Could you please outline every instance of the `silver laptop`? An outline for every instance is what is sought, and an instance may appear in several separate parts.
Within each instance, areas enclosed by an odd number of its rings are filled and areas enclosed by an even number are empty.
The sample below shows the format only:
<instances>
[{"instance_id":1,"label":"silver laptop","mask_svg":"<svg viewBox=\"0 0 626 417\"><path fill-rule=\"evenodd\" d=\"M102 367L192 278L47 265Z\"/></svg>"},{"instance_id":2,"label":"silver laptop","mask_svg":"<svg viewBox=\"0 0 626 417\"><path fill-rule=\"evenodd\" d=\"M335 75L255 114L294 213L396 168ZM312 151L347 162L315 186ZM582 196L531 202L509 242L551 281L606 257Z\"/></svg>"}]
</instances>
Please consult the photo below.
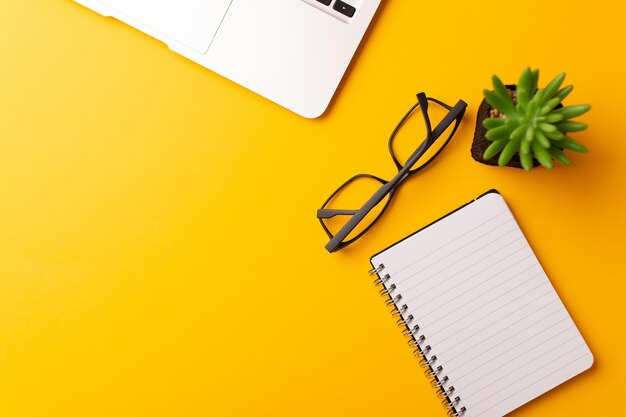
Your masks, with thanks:
<instances>
[{"instance_id":1,"label":"silver laptop","mask_svg":"<svg viewBox=\"0 0 626 417\"><path fill-rule=\"evenodd\" d=\"M326 109L377 9L382 0L75 0L85 6L106 16L112 16L167 44L173 51L305 117L312 118L320 116Z\"/></svg>"}]
</instances>

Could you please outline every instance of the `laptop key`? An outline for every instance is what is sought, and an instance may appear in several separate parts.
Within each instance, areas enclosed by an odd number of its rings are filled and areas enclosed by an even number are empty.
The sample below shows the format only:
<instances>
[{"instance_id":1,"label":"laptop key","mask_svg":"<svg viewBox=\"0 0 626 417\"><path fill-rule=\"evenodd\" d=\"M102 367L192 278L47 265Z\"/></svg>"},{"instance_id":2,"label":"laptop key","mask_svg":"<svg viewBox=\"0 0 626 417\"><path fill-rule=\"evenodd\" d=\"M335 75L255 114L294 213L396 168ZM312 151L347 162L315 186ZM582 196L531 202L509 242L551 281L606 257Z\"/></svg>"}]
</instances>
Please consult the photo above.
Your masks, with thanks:
<instances>
[{"instance_id":1,"label":"laptop key","mask_svg":"<svg viewBox=\"0 0 626 417\"><path fill-rule=\"evenodd\" d=\"M352 6L340 0L336 0L335 4L333 5L333 9L346 16L350 18L353 17L356 11L355 7Z\"/></svg>"},{"instance_id":2,"label":"laptop key","mask_svg":"<svg viewBox=\"0 0 626 417\"><path fill-rule=\"evenodd\" d=\"M331 4L332 0L317 0L318 2L324 4L322 5L329 6Z\"/></svg>"}]
</instances>

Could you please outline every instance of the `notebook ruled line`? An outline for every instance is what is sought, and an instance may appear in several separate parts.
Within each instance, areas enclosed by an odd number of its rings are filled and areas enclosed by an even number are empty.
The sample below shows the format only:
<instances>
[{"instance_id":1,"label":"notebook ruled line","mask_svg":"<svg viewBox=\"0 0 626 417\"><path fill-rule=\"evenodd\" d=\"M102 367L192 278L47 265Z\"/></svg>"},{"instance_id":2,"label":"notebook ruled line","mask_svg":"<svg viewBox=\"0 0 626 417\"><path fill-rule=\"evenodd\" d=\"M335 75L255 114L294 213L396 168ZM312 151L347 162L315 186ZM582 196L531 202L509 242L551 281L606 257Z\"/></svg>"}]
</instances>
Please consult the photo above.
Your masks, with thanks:
<instances>
[{"instance_id":1,"label":"notebook ruled line","mask_svg":"<svg viewBox=\"0 0 626 417\"><path fill-rule=\"evenodd\" d=\"M497 301L501 301L497 297L487 302L483 303L477 308L468 313L466 313L462 316L465 318L487 306ZM514 291L521 286L527 283L540 276L541 276L541 272L533 276L527 280L519 284L515 287L501 294L503 296L510 293ZM478 320L473 320L474 323L479 323L485 318L491 316L495 312L499 310L508 306L508 304L505 304ZM461 307L456 308L444 315L437 318L441 321L446 318L460 310L464 306L459 306ZM529 293L539 288L546 284L543 282L526 293L525 293L509 302L510 303L517 300L522 298ZM476 300L476 298L470 302L466 303L466 305L472 304L470 303Z\"/></svg>"},{"instance_id":2,"label":"notebook ruled line","mask_svg":"<svg viewBox=\"0 0 626 417\"><path fill-rule=\"evenodd\" d=\"M399 269L395 271L395 275L401 274L405 270L409 268L424 259L430 256L436 252L446 247L461 238L490 222L498 218L508 212L505 210L475 227L469 230L464 234L459 235L455 238L449 241L431 252ZM504 224L509 222L513 219L508 219Z\"/></svg>"},{"instance_id":3,"label":"notebook ruled line","mask_svg":"<svg viewBox=\"0 0 626 417\"><path fill-rule=\"evenodd\" d=\"M479 319L471 321L474 323L480 323L486 318L491 316L495 313L509 306L513 302L522 299L527 295L547 284L543 280L540 284L534 287L528 291L509 301L508 303L496 308L496 309L491 311ZM551 288L549 291L532 300L528 303L511 312L505 316L501 317L498 321L489 325L490 326L515 313L527 307L538 300L544 297L552 292ZM464 318L466 318L472 314L480 310L486 306L496 301L500 301L496 298L463 315ZM440 333L440 331L431 333L431 337L436 334ZM472 327L470 326L466 327L465 329Z\"/></svg>"},{"instance_id":4,"label":"notebook ruled line","mask_svg":"<svg viewBox=\"0 0 626 417\"><path fill-rule=\"evenodd\" d=\"M525 272L526 272L536 266L532 265L526 269L516 274L504 281L481 294L471 299L460 305L443 316L439 316L439 320L445 318L459 310L464 307L477 301L481 299L486 295L490 293L504 285L510 282ZM501 295L507 294L543 274L539 272L526 280L521 282L516 286ZM437 309L433 310L417 320L420 321L429 316L433 314L440 309L444 307L442 306ZM467 292L472 290L477 287L472 287Z\"/></svg>"},{"instance_id":5,"label":"notebook ruled line","mask_svg":"<svg viewBox=\"0 0 626 417\"><path fill-rule=\"evenodd\" d=\"M461 261L480 251L483 248L480 248L475 251L471 253L451 264L442 270L430 276L426 279L420 282L405 290L407 292L417 287L427 281L438 276L442 272L447 269L455 265ZM483 258L475 262L468 267L474 266L493 255L510 246L515 243L519 242L522 238L518 238L501 247L496 251L491 253ZM433 287L429 289L423 293L429 292ZM456 276L458 273L451 276L452 277ZM523 246L520 250L524 250Z\"/></svg>"},{"instance_id":6,"label":"notebook ruled line","mask_svg":"<svg viewBox=\"0 0 626 417\"><path fill-rule=\"evenodd\" d=\"M543 346L540 344L535 347L535 348L525 351L521 354L508 360L513 363L514 361L531 352L538 347ZM537 360L533 357L530 361L525 362L524 364L513 370L507 369L507 373L510 374ZM567 345L567 343L575 339L579 338L578 335L575 335L566 340L560 345L554 348L551 352L556 350L561 347ZM472 385L480 381L480 379L484 378L484 375L470 382L466 385ZM568 327L557 335L555 337L566 332L566 331L571 330L572 327ZM563 354L563 356L580 347L584 345L582 344L575 348ZM495 383L507 376L506 375L494 381L490 381L490 383ZM465 399L471 398L477 394L466 396L465 395ZM462 379L457 377L455 380L457 382ZM499 370L502 368L498 368L493 371Z\"/></svg>"},{"instance_id":7,"label":"notebook ruled line","mask_svg":"<svg viewBox=\"0 0 626 417\"><path fill-rule=\"evenodd\" d=\"M444 270L452 266L474 254L497 242L499 240L503 238L516 231L517 229L513 228L508 231L494 240L493 240L481 247L454 262L454 263L448 265ZM419 270L418 272L422 272L433 266L441 264L439 263L448 256L444 256L444 257ZM397 283L400 284L412 278L416 274L412 274L402 280L396 280ZM418 285L426 281L426 280L417 283ZM396 276L397 278L397 274L393 274ZM443 271L442 269L439 273Z\"/></svg>"},{"instance_id":8,"label":"notebook ruled line","mask_svg":"<svg viewBox=\"0 0 626 417\"><path fill-rule=\"evenodd\" d=\"M550 376L564 369L582 359L586 357L588 353L584 353L586 354L580 356L557 369L545 376L541 378L526 386L520 390L513 394L505 398L505 399L485 410L481 413L476 416L483 415L488 411L494 408L500 404L505 400L510 398L526 390L548 376ZM500 390L486 398L481 403L487 399L493 396L509 387ZM544 368L540 368L533 372L534 373ZM584 346L585 348L586 345L580 345L579 348ZM527 377L533 373L526 375ZM476 406L476 404L473 405Z\"/></svg>"},{"instance_id":9,"label":"notebook ruled line","mask_svg":"<svg viewBox=\"0 0 626 417\"><path fill-rule=\"evenodd\" d=\"M508 389L517 385L521 379L525 378L530 375L545 368L547 366L543 365L535 368L530 372L522 376L515 381L507 385L503 388L487 397L485 397L479 402L471 404L474 407L483 403L491 398L495 397L503 391L505 391ZM527 362L520 366L509 371L509 373L503 376L492 382L494 385L510 376L512 374L522 369L526 366L534 363L536 364L537 359L535 359ZM575 347L561 354L563 357L582 348L585 344L580 344ZM478 392L471 395L466 395L464 399L467 403L472 403L470 400L483 391ZM564 344L558 347L560 348L566 345ZM557 350L555 349L549 353L552 353Z\"/></svg>"},{"instance_id":10,"label":"notebook ruled line","mask_svg":"<svg viewBox=\"0 0 626 417\"><path fill-rule=\"evenodd\" d=\"M450 303L462 298L469 292L474 290L479 287L488 283L497 278L508 269L510 269L510 265L492 275L488 278L480 282L474 286L468 289L456 296L450 299ZM446 307L445 305L439 305L439 306L417 319L418 321ZM537 266L533 263L528 267L510 278L506 282L531 269ZM432 300L426 303L420 303L420 309L426 309L427 306L437 301L437 298L433 298ZM485 271L480 271L465 279L466 284L473 278L481 275ZM521 259L511 266L516 266L527 260L532 258L532 254ZM504 258L489 266L490 268L508 259ZM481 297L485 295L488 292L481 294ZM492 289L499 287L499 285L491 288ZM475 297L474 300L480 297Z\"/></svg>"},{"instance_id":11,"label":"notebook ruled line","mask_svg":"<svg viewBox=\"0 0 626 417\"><path fill-rule=\"evenodd\" d=\"M496 345L485 351L484 351L470 359L465 360L461 367L454 368L455 373L464 366L472 363L477 359L490 351L499 347L499 345ZM524 339L523 341L494 357L489 357L490 361L497 359L528 342L531 339ZM532 336L535 338L546 331L552 329L570 318L567 316ZM463 379L478 370L488 363L484 363L479 366L454 379L458 381ZM512 338L536 326L536 323L533 324L527 327L513 335L510 337ZM572 325L551 337L556 337L574 327ZM531 350L542 345L543 341L529 349Z\"/></svg>"},{"instance_id":12,"label":"notebook ruled line","mask_svg":"<svg viewBox=\"0 0 626 417\"><path fill-rule=\"evenodd\" d=\"M528 305L526 305L516 310L508 315L485 327L479 331L473 334L476 335L487 329L491 327L495 324L502 321L502 319L510 316L516 312L521 310ZM556 303L556 300L552 300L540 308L532 312L534 314L555 303ZM441 354L445 353L458 346L465 342L460 342L444 350ZM490 339L493 335L490 336L474 346L466 347L466 351L467 350L476 346ZM516 324L528 318L528 316L526 316L512 324ZM535 324L539 323L547 317L544 317ZM549 294L551 292L547 292L542 297ZM537 300L533 300L530 304ZM555 313L559 311L555 311Z\"/></svg>"},{"instance_id":13,"label":"notebook ruled line","mask_svg":"<svg viewBox=\"0 0 626 417\"><path fill-rule=\"evenodd\" d=\"M488 256L483 258L467 268L456 273L448 277L431 287L421 292L415 297L411 298L409 301L411 302L416 300L421 297L422 297L429 293L434 289L448 282L452 279L456 277L464 272L468 269L489 258ZM521 247L516 250L507 256L506 255L497 261L493 263L487 267L478 271L465 280L469 280L481 276L484 272L497 265L505 261L509 260L510 256L514 255L525 250L525 247ZM436 301L439 299L437 297L433 297L432 301ZM411 290L404 290L405 294Z\"/></svg>"}]
</instances>

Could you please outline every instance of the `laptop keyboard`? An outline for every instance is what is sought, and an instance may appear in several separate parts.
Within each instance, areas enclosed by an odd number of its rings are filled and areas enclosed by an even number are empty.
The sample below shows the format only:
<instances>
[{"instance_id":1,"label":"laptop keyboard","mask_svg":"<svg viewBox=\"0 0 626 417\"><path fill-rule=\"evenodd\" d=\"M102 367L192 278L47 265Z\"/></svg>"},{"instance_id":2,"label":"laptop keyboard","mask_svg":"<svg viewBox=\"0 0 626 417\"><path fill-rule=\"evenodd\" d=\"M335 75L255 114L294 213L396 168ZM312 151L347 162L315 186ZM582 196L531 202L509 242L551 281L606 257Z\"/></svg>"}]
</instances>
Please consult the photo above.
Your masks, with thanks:
<instances>
[{"instance_id":1,"label":"laptop keyboard","mask_svg":"<svg viewBox=\"0 0 626 417\"><path fill-rule=\"evenodd\" d=\"M321 10L345 22L349 22L355 15L357 11L357 6L361 4L361 0L303 0L320 10Z\"/></svg>"},{"instance_id":2,"label":"laptop keyboard","mask_svg":"<svg viewBox=\"0 0 626 417\"><path fill-rule=\"evenodd\" d=\"M350 18L352 18L356 12L356 8L340 0L336 0L334 4L333 5L333 9L346 16ZM330 0L322 0L327 6L330 4Z\"/></svg>"}]
</instances>

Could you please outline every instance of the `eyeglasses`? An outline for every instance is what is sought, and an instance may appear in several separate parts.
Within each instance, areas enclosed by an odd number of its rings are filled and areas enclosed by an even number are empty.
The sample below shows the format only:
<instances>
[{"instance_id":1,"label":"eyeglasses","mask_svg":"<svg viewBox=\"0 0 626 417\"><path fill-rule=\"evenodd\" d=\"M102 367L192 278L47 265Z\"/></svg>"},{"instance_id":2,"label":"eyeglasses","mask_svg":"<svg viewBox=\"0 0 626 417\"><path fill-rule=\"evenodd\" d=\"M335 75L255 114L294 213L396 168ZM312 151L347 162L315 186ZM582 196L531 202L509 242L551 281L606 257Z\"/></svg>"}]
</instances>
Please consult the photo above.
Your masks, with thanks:
<instances>
[{"instance_id":1,"label":"eyeglasses","mask_svg":"<svg viewBox=\"0 0 626 417\"><path fill-rule=\"evenodd\" d=\"M368 174L355 175L344 183L328 198L317 212L317 217L330 240L325 247L329 252L338 251L353 243L370 230L388 208L396 191L403 182L419 172L431 163L448 144L456 132L468 105L461 100L453 107L433 98L426 97L425 93L418 93L417 101L403 117L393 131L388 142L389 151L398 172L392 180L386 181L376 176ZM394 143L399 131L413 115L420 113L425 126L426 137L414 152L402 164L394 148ZM448 111L433 130L428 112L429 102L433 102ZM432 154L425 162L419 161L444 133L449 130L448 136ZM342 209L338 207L350 207L350 209ZM336 234L331 230L337 230Z\"/></svg>"}]
</instances>

